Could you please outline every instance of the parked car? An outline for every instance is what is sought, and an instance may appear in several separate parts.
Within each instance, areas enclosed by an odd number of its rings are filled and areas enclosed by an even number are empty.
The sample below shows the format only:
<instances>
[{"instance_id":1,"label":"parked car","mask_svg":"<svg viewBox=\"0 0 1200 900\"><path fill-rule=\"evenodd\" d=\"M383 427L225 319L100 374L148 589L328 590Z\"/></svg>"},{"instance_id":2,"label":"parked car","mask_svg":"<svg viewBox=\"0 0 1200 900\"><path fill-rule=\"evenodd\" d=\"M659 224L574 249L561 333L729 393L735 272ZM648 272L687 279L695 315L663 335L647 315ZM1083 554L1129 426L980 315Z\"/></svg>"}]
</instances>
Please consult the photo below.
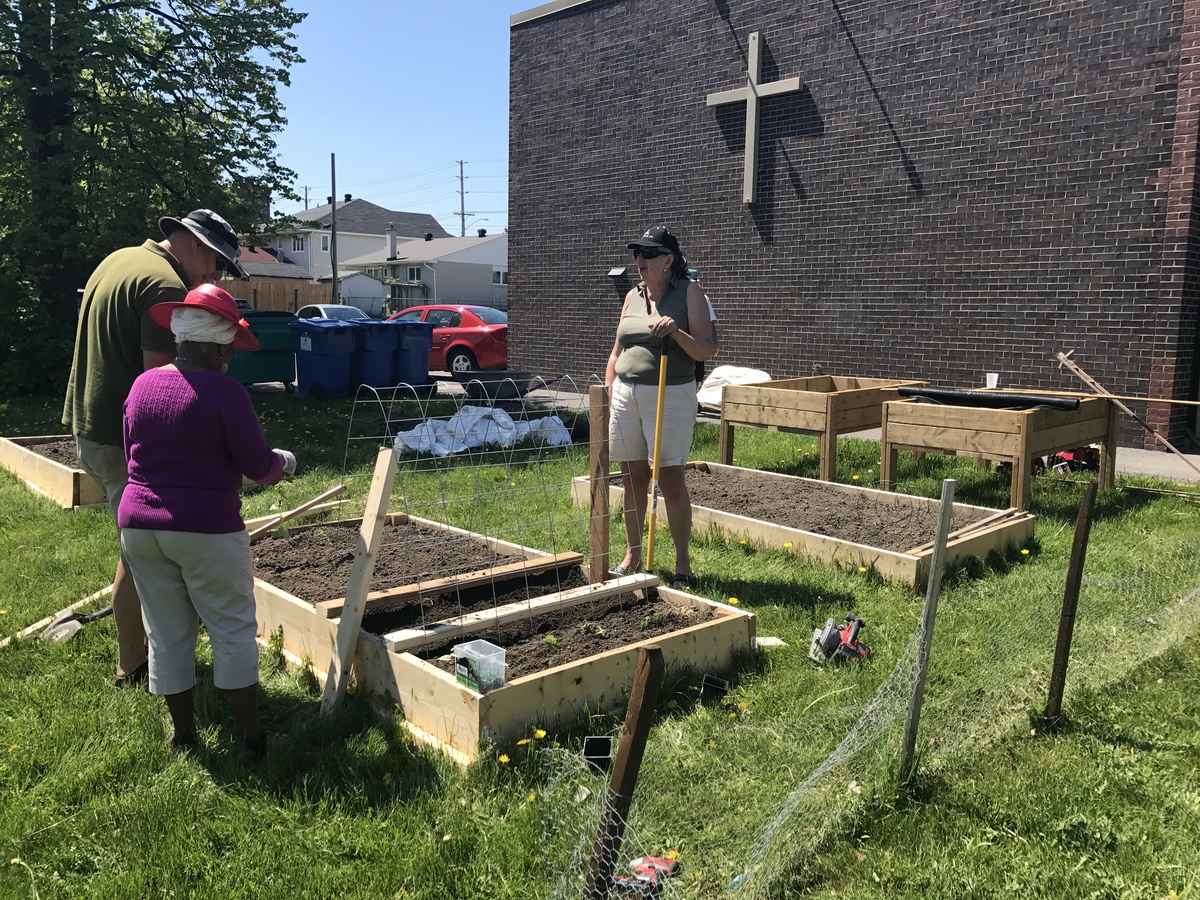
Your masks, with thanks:
<instances>
[{"instance_id":1,"label":"parked car","mask_svg":"<svg viewBox=\"0 0 1200 900\"><path fill-rule=\"evenodd\" d=\"M429 369L456 373L482 369L507 369L507 313L493 308L467 305L428 305L408 308L390 316L389 320L434 322L433 345L429 357Z\"/></svg>"},{"instance_id":2,"label":"parked car","mask_svg":"<svg viewBox=\"0 0 1200 900\"><path fill-rule=\"evenodd\" d=\"M365 318L370 318L364 311L354 306L339 304L311 304L300 308L297 312L297 318L302 319L318 318L342 320Z\"/></svg>"}]
</instances>

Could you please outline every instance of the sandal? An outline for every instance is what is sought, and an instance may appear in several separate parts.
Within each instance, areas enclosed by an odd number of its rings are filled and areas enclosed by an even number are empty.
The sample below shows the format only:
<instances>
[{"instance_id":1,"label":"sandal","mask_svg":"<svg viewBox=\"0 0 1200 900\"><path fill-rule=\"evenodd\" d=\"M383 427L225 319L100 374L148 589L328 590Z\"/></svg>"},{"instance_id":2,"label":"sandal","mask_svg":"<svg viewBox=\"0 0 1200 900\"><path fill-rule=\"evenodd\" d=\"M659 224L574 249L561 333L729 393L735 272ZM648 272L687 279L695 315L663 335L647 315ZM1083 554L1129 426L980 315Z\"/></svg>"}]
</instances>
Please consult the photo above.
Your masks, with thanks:
<instances>
[{"instance_id":1,"label":"sandal","mask_svg":"<svg viewBox=\"0 0 1200 900\"><path fill-rule=\"evenodd\" d=\"M114 676L114 685L117 687L133 687L141 685L148 681L148 661L146 661L127 674Z\"/></svg>"},{"instance_id":2,"label":"sandal","mask_svg":"<svg viewBox=\"0 0 1200 900\"><path fill-rule=\"evenodd\" d=\"M628 575L636 574L640 569L640 565L632 565L628 567L618 565L608 569L608 576L612 578L619 578Z\"/></svg>"},{"instance_id":3,"label":"sandal","mask_svg":"<svg viewBox=\"0 0 1200 900\"><path fill-rule=\"evenodd\" d=\"M676 572L673 577L670 583L671 588L677 590L684 590L693 586L696 582L695 576L682 573Z\"/></svg>"}]
</instances>

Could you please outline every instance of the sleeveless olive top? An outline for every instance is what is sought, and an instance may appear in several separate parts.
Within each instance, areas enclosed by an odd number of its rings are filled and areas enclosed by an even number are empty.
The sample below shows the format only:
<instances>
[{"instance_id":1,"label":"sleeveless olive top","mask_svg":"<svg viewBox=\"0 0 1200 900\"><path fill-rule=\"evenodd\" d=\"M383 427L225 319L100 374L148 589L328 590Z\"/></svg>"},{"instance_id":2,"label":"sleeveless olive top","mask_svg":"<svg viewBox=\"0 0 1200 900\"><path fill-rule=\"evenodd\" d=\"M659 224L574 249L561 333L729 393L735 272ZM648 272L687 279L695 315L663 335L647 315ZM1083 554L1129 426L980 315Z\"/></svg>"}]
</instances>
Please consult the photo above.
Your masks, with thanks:
<instances>
[{"instance_id":1,"label":"sleeveless olive top","mask_svg":"<svg viewBox=\"0 0 1200 900\"><path fill-rule=\"evenodd\" d=\"M663 295L652 312L647 312L648 303L644 284L638 285L624 311L617 330L617 340L623 350L616 362L615 374L626 383L657 385L663 340L651 334L650 327L664 316L671 316L681 330L688 331L687 293L691 282L687 277L673 277ZM695 361L673 340L669 338L666 384L682 384L695 381Z\"/></svg>"}]
</instances>

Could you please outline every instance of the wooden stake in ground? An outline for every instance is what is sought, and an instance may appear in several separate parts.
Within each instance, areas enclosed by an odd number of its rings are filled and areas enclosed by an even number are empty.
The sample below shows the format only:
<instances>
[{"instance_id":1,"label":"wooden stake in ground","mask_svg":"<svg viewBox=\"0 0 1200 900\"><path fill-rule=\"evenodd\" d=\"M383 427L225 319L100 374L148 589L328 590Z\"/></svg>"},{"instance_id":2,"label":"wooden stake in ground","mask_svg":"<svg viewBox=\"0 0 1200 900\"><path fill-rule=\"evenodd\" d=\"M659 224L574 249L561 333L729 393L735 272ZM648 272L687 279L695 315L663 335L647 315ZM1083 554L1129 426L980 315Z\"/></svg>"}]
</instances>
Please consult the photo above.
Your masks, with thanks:
<instances>
[{"instance_id":1,"label":"wooden stake in ground","mask_svg":"<svg viewBox=\"0 0 1200 900\"><path fill-rule=\"evenodd\" d=\"M593 848L582 900L606 900L613 885L613 871L620 854L623 835L632 801L665 666L662 650L657 645L640 648L638 664L616 759L612 770Z\"/></svg>"},{"instance_id":2,"label":"wooden stake in ground","mask_svg":"<svg viewBox=\"0 0 1200 900\"><path fill-rule=\"evenodd\" d=\"M366 596L372 577L377 551L396 472L396 458L394 449L382 448L379 452L362 522L347 591L337 633L337 650L330 663L321 708L323 713L329 713L344 697L351 665L359 638Z\"/></svg>"},{"instance_id":3,"label":"wooden stake in ground","mask_svg":"<svg viewBox=\"0 0 1200 900\"><path fill-rule=\"evenodd\" d=\"M922 616L922 632L916 660L915 684L909 700L907 721L903 738L900 766L900 779L902 784L908 781L911 776L927 669L935 622L952 513L956 482L952 479L944 479L943 484L939 519L935 536L928 579L927 595Z\"/></svg>"},{"instance_id":4,"label":"wooden stake in ground","mask_svg":"<svg viewBox=\"0 0 1200 900\"><path fill-rule=\"evenodd\" d=\"M610 462L608 437L609 411L607 391L602 385L592 385L589 390L590 470L589 579L593 584L602 581L607 577L610 548L610 512L608 475Z\"/></svg>"},{"instance_id":5,"label":"wooden stake in ground","mask_svg":"<svg viewBox=\"0 0 1200 900\"><path fill-rule=\"evenodd\" d=\"M1158 441L1170 450L1195 472L1200 475L1200 469L1190 461L1187 457L1165 438L1160 435L1146 422L1083 370L1079 365L1069 358L1074 350L1063 353L1058 353L1057 358L1061 367L1067 367L1097 393L1108 398L1123 411L1127 413ZM1146 402L1152 403L1156 401L1152 398L1146 398Z\"/></svg>"},{"instance_id":6,"label":"wooden stake in ground","mask_svg":"<svg viewBox=\"0 0 1200 900\"><path fill-rule=\"evenodd\" d=\"M1044 718L1048 727L1054 727L1060 718L1068 662L1087 546L1089 538L1097 490L1097 483L1094 479L1088 484L1078 513L1071 555L1066 580L1053 666Z\"/></svg>"}]
</instances>

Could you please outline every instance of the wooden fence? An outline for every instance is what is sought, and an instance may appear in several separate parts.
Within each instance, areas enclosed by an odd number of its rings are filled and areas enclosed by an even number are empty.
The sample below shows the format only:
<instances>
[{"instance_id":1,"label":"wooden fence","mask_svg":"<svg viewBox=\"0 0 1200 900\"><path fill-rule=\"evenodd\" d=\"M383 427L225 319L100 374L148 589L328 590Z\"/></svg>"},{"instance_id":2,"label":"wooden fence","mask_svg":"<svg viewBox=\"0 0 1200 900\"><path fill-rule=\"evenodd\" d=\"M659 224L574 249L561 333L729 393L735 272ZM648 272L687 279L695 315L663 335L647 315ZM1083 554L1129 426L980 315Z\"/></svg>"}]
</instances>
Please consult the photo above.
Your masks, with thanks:
<instances>
[{"instance_id":1,"label":"wooden fence","mask_svg":"<svg viewBox=\"0 0 1200 900\"><path fill-rule=\"evenodd\" d=\"M308 304L331 302L332 289L329 284L322 285L288 279L252 278L248 281L234 280L224 280L221 286L227 289L233 296L245 300L258 310L275 310L295 313L299 308Z\"/></svg>"}]
</instances>

